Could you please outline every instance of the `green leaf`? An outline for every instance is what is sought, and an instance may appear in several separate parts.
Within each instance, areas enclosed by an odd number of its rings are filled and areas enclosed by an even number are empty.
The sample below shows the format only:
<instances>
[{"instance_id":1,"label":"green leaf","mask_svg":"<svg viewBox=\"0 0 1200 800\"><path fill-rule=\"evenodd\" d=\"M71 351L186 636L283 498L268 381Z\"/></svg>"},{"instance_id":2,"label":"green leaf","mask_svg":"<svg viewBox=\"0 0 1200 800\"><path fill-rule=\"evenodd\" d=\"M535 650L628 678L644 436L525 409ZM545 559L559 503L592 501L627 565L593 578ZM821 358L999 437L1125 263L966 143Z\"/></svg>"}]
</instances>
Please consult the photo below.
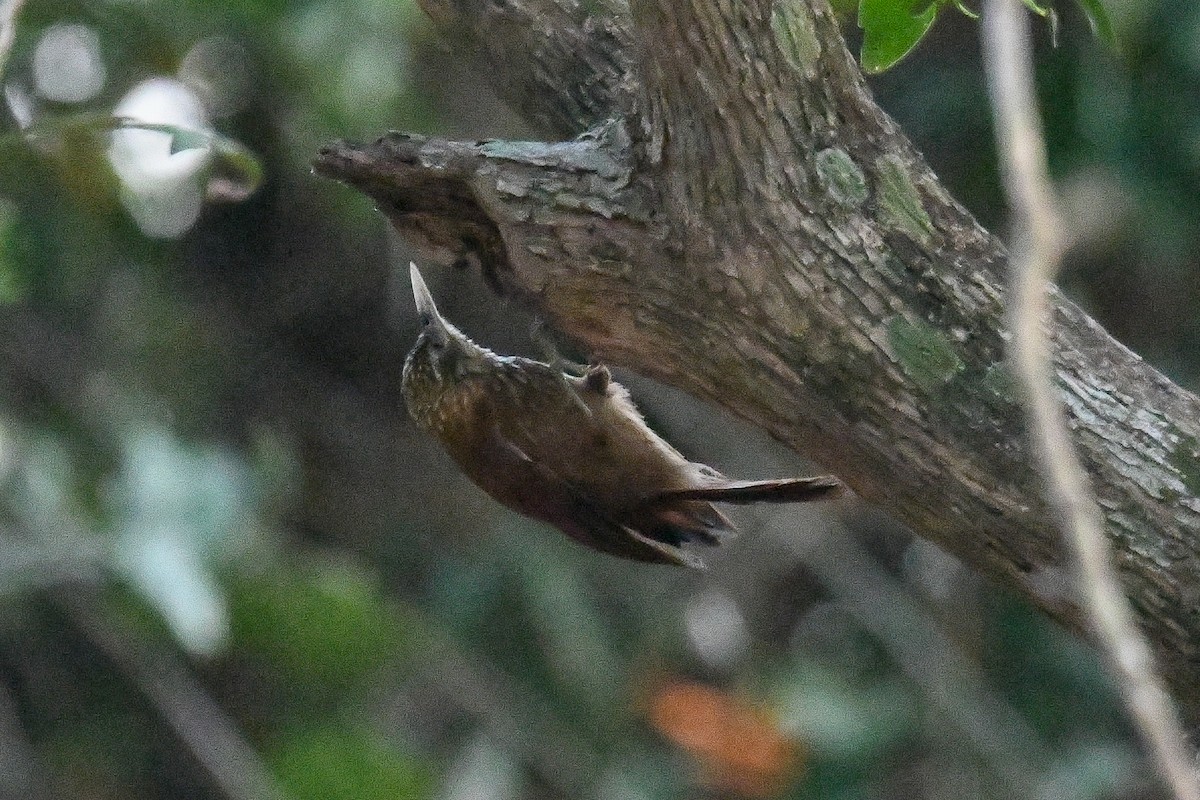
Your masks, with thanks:
<instances>
[{"instance_id":1,"label":"green leaf","mask_svg":"<svg viewBox=\"0 0 1200 800\"><path fill-rule=\"evenodd\" d=\"M148 123L126 118L112 118L111 130L130 129L157 131L172 136L171 154L190 149L208 149L214 157L205 188L206 200L222 202L240 202L248 198L262 183L264 172L261 162L252 152L235 140L210 131L193 129L171 124Z\"/></svg>"},{"instance_id":2,"label":"green leaf","mask_svg":"<svg viewBox=\"0 0 1200 800\"><path fill-rule=\"evenodd\" d=\"M979 20L979 13L968 7L963 0L953 0L954 4L962 14L973 20Z\"/></svg>"},{"instance_id":3,"label":"green leaf","mask_svg":"<svg viewBox=\"0 0 1200 800\"><path fill-rule=\"evenodd\" d=\"M1042 4L1036 0L1023 0L1024 4L1033 12L1042 17L1047 21L1049 28L1052 47L1057 48L1058 44L1059 18L1057 11L1051 6Z\"/></svg>"},{"instance_id":4,"label":"green leaf","mask_svg":"<svg viewBox=\"0 0 1200 800\"><path fill-rule=\"evenodd\" d=\"M172 125L164 125L163 127L172 137L170 151L172 155L190 149L206 149L210 143L210 135L203 131Z\"/></svg>"},{"instance_id":5,"label":"green leaf","mask_svg":"<svg viewBox=\"0 0 1200 800\"><path fill-rule=\"evenodd\" d=\"M215 158L206 188L206 198L211 201L228 202L240 202L248 198L262 183L264 172L262 164L256 155L238 142L227 137L215 136L211 141Z\"/></svg>"},{"instance_id":6,"label":"green leaf","mask_svg":"<svg viewBox=\"0 0 1200 800\"><path fill-rule=\"evenodd\" d=\"M195 129L173 124L145 122L130 118L87 112L43 121L31 128L0 136L0 150L9 159L9 151L18 152L18 148L25 148L29 140L60 139L73 132L96 134L125 130L142 130L162 133L171 137L171 155L193 149L209 150L211 160L204 175L206 200L220 202L241 202L253 194L264 180L264 169L260 160L253 152L235 140L209 130Z\"/></svg>"},{"instance_id":7,"label":"green leaf","mask_svg":"<svg viewBox=\"0 0 1200 800\"><path fill-rule=\"evenodd\" d=\"M914 14L912 0L861 0L859 7L859 25L864 34L860 58L863 69L869 73L879 73L891 68L915 47L932 26L938 12L938 2L930 3L924 11Z\"/></svg>"},{"instance_id":8,"label":"green leaf","mask_svg":"<svg viewBox=\"0 0 1200 800\"><path fill-rule=\"evenodd\" d=\"M1116 43L1116 37L1108 14L1100 0L1076 0L1088 18L1094 33L1099 39L1108 45L1115 47Z\"/></svg>"}]
</instances>

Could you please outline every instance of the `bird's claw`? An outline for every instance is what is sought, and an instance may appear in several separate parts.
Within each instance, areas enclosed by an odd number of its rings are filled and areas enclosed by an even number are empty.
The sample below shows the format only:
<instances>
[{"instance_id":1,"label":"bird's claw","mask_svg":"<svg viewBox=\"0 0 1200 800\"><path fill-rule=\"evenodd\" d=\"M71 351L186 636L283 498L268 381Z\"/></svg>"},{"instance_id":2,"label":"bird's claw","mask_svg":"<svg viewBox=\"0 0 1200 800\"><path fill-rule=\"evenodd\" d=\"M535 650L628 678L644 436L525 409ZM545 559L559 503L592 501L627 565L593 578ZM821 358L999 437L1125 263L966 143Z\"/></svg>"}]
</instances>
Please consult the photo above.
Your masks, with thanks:
<instances>
[{"instance_id":1,"label":"bird's claw","mask_svg":"<svg viewBox=\"0 0 1200 800\"><path fill-rule=\"evenodd\" d=\"M546 320L540 317L535 319L530 328L530 337L541 351L547 363L554 371L564 389L588 417L592 417L592 410L569 378L584 378L584 384L589 388L596 388L598 380L605 390L610 377L606 368L600 367L606 375L593 377L593 372L595 368L569 361L563 358L549 336L549 326Z\"/></svg>"},{"instance_id":2,"label":"bird's claw","mask_svg":"<svg viewBox=\"0 0 1200 800\"><path fill-rule=\"evenodd\" d=\"M561 372L569 374L575 377L582 377L589 371L589 366L564 359L549 334L550 328L549 323L543 318L537 317L530 326L530 336L546 361L550 366Z\"/></svg>"}]
</instances>

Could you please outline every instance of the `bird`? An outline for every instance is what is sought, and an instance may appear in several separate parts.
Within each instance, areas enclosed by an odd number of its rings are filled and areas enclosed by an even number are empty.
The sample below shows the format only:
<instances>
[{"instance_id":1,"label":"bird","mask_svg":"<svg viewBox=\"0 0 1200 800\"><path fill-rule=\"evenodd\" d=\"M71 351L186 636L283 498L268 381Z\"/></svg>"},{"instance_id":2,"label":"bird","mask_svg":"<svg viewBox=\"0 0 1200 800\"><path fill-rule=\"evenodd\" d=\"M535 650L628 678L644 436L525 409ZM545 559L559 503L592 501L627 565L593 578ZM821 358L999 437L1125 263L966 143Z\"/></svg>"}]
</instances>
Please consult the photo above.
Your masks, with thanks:
<instances>
[{"instance_id":1,"label":"bird","mask_svg":"<svg viewBox=\"0 0 1200 800\"><path fill-rule=\"evenodd\" d=\"M433 433L466 476L498 502L519 513L557 528L578 542L597 551L642 562L703 568L703 562L689 547L719 545L735 534L734 525L712 503L801 502L831 498L841 493L844 485L832 475L762 480L732 480L708 465L690 461L649 427L626 390L603 364L580 365L564 361L548 344L549 362L514 356L501 356L475 343L440 314L416 264L410 263L410 276L421 330L403 365L402 391L409 413L419 427Z\"/></svg>"}]
</instances>

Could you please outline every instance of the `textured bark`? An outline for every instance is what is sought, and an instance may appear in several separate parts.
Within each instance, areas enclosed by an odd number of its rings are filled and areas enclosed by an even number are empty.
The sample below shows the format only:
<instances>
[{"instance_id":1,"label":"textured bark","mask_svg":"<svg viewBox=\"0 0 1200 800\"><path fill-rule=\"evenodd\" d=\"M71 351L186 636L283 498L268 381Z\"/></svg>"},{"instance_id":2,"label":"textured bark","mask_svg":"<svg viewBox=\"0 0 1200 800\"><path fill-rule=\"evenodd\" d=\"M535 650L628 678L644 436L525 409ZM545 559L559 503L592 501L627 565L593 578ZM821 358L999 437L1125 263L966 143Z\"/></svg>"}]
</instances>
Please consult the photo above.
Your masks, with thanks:
<instances>
[{"instance_id":1,"label":"textured bark","mask_svg":"<svg viewBox=\"0 0 1200 800\"><path fill-rule=\"evenodd\" d=\"M451 142L392 134L371 145L334 144L319 154L316 169L368 193L397 228L421 245L432 260L474 262L497 291L523 297L598 358L636 370L721 404L836 472L859 494L1070 626L1080 625L1055 526L1041 497L1004 358L1003 246L950 197L896 125L874 104L826 3L783 0L634 0L632 13L581 7L567 0L425 0L430 16L485 51L497 80L518 108L553 132L591 129L569 143ZM1182 703L1194 719L1200 707L1200 404L1113 339L1070 302L1057 295L1052 335L1063 402L1105 514L1124 585Z\"/></svg>"}]
</instances>

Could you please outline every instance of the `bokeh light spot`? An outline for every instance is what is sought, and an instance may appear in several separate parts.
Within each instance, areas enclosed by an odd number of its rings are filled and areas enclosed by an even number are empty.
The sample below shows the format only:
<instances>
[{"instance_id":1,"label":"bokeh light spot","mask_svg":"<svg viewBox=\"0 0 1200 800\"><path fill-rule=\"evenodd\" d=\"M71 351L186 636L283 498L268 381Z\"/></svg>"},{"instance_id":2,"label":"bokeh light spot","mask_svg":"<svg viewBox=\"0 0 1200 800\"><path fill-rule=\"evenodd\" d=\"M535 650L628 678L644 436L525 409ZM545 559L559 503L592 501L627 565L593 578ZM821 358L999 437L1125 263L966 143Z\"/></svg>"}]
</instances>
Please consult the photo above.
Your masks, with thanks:
<instances>
[{"instance_id":1,"label":"bokeh light spot","mask_svg":"<svg viewBox=\"0 0 1200 800\"><path fill-rule=\"evenodd\" d=\"M102 90L107 75L101 54L100 40L96 32L87 26L76 24L60 24L49 27L43 34L36 47L33 60L34 80L38 94L52 101L68 103L79 103L92 99Z\"/></svg>"}]
</instances>

